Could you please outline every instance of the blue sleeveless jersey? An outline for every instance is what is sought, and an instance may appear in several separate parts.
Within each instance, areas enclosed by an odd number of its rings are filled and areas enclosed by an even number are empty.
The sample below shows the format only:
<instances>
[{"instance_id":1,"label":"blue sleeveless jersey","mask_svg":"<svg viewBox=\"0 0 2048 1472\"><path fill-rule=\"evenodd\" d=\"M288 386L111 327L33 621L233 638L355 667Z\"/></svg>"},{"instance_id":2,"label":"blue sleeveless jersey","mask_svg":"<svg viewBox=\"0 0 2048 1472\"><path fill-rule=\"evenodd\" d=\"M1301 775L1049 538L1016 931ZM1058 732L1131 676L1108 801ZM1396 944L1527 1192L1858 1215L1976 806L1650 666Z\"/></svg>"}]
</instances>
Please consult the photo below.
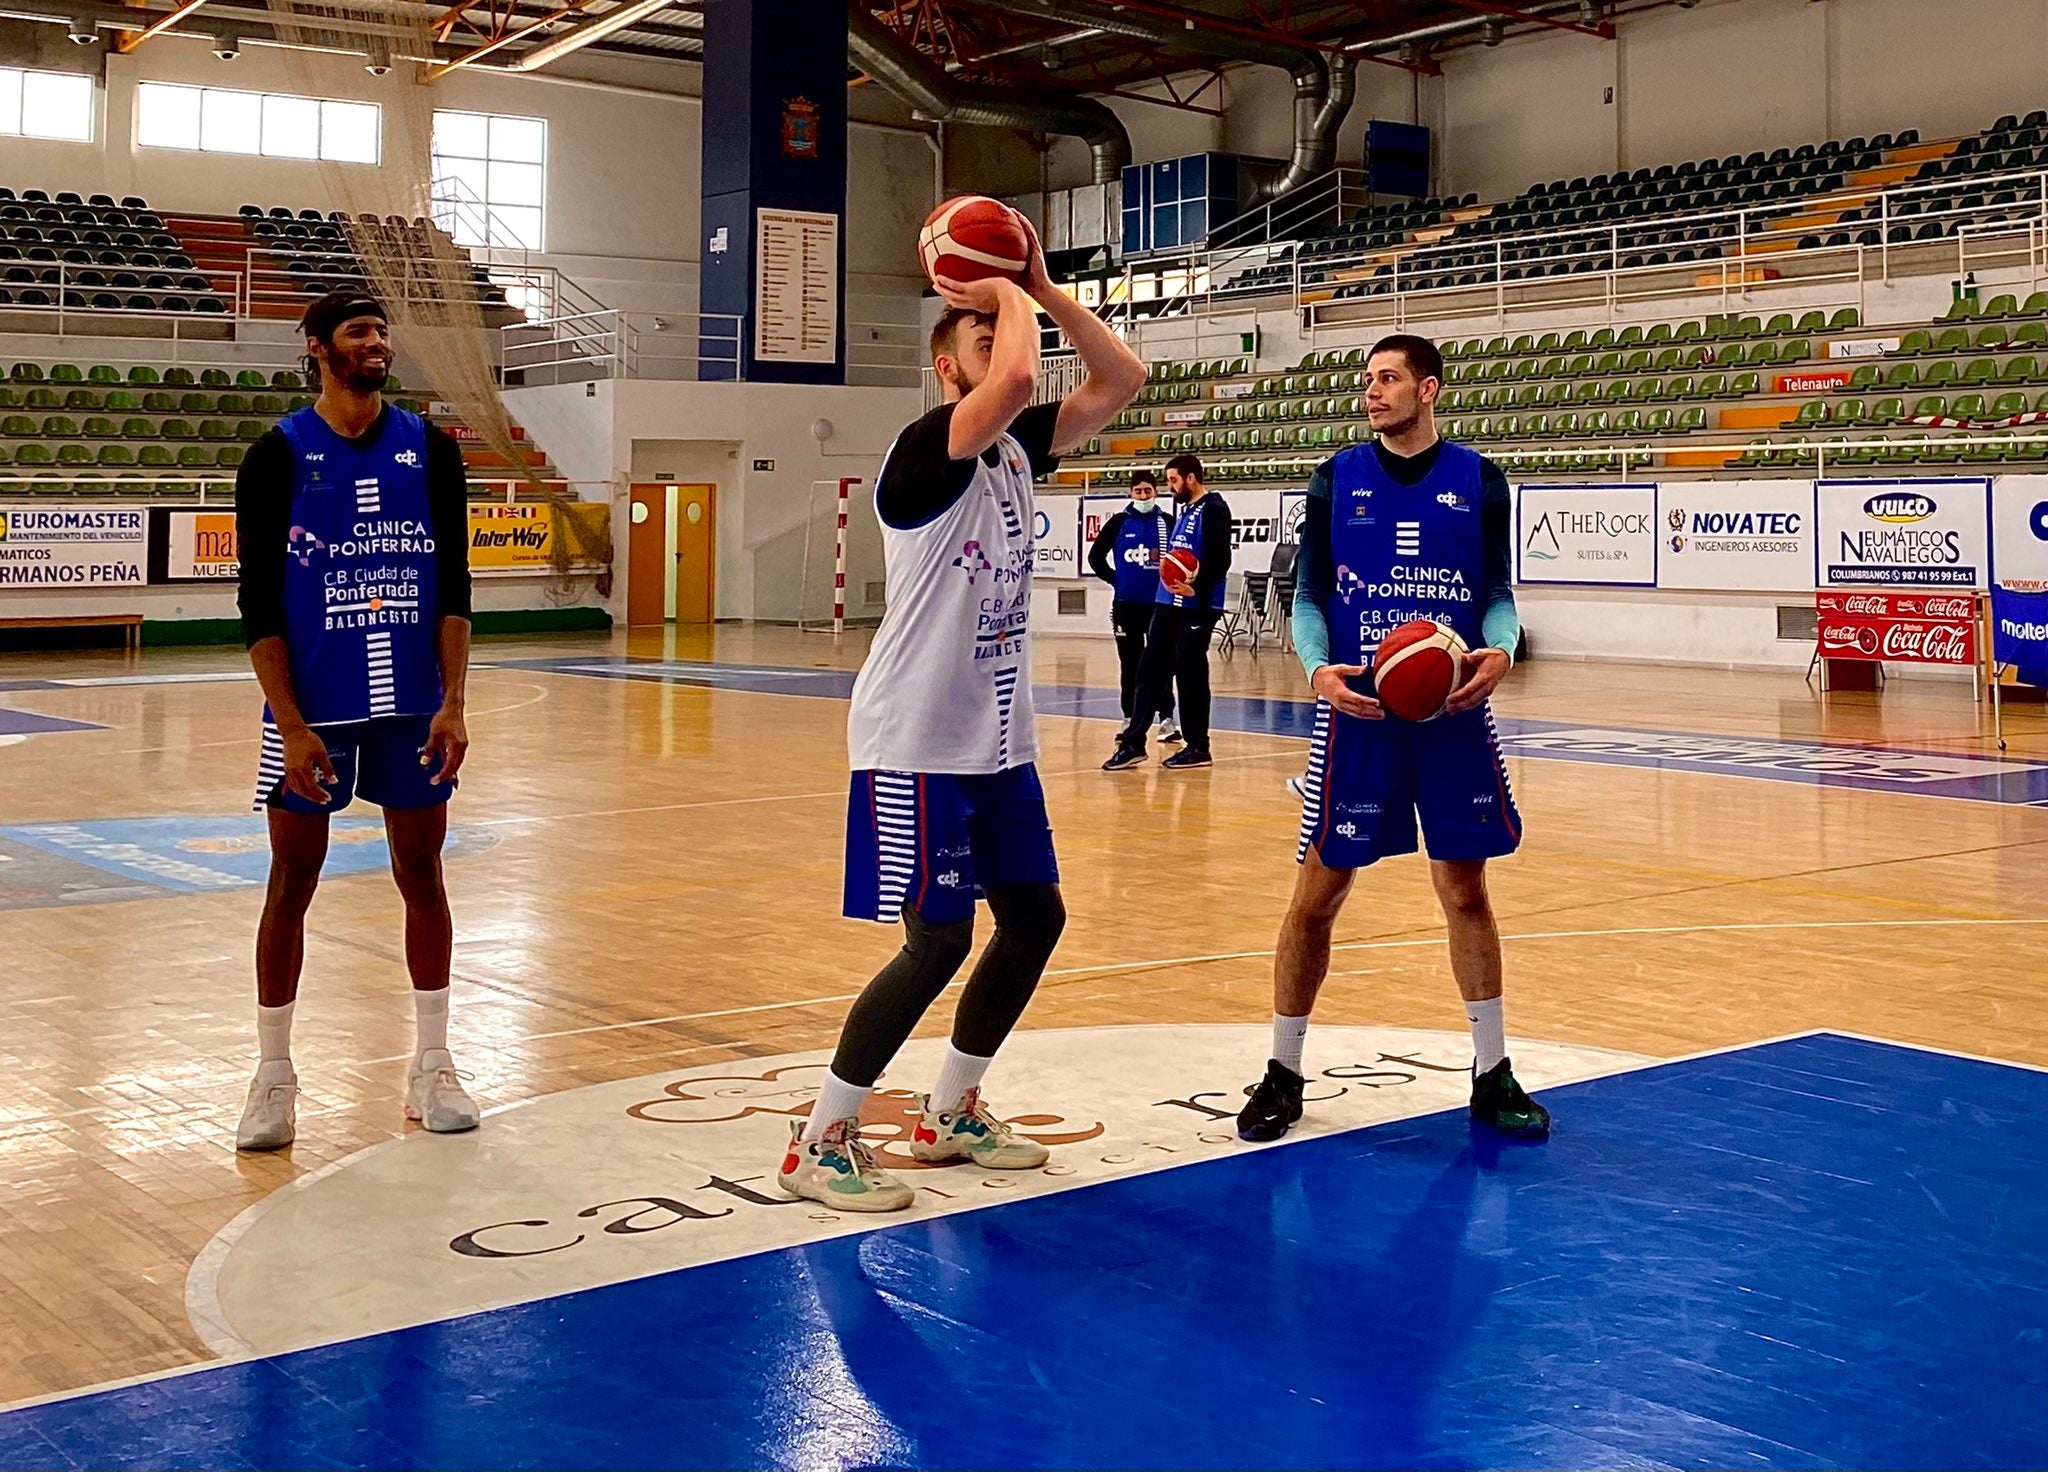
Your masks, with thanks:
<instances>
[{"instance_id":1,"label":"blue sleeveless jersey","mask_svg":"<svg viewBox=\"0 0 2048 1472\"><path fill-rule=\"evenodd\" d=\"M1205 518L1212 509L1222 506L1219 498L1212 494L1206 494L1178 513L1168 540L1169 548L1183 551L1198 559L1201 554ZM1161 583L1155 600L1183 609L1196 607L1195 597L1175 595ZM1220 611L1225 605L1225 580L1219 578L1206 599L1207 607ZM1220 514L1229 515L1225 507Z\"/></svg>"},{"instance_id":2,"label":"blue sleeveless jersey","mask_svg":"<svg viewBox=\"0 0 2048 1472\"><path fill-rule=\"evenodd\" d=\"M279 426L292 449L295 468L288 545L275 553L285 557L286 636L294 694L309 725L334 725L391 716L432 714L441 703L434 529L428 494L426 425L418 415L388 406L381 432L372 446L361 450L330 427L310 405L284 417Z\"/></svg>"},{"instance_id":3,"label":"blue sleeveless jersey","mask_svg":"<svg viewBox=\"0 0 2048 1472\"><path fill-rule=\"evenodd\" d=\"M1162 510L1144 513L1126 511L1120 524L1113 557L1114 599L1119 602L1156 602L1160 591L1158 568L1170 536L1171 520Z\"/></svg>"},{"instance_id":4,"label":"blue sleeveless jersey","mask_svg":"<svg viewBox=\"0 0 2048 1472\"><path fill-rule=\"evenodd\" d=\"M1368 665L1382 637L1415 617L1447 624L1472 648L1481 647L1486 575L1481 527L1482 457L1463 446L1445 441L1430 473L1414 486L1402 486L1385 473L1371 443L1350 448L1331 461L1331 562L1334 568L1329 623L1333 663Z\"/></svg>"}]
</instances>

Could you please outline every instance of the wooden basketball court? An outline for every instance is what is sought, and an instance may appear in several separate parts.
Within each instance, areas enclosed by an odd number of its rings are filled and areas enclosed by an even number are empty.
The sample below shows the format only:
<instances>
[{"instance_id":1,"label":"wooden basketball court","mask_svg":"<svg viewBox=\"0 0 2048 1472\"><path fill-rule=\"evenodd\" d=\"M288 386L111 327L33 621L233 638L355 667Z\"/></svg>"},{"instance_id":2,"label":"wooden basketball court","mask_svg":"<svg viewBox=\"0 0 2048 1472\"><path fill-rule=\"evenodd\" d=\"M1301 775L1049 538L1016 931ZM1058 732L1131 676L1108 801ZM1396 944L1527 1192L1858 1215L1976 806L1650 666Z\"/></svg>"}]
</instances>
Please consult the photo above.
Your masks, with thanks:
<instances>
[{"instance_id":1,"label":"wooden basketball court","mask_svg":"<svg viewBox=\"0 0 2048 1472\"><path fill-rule=\"evenodd\" d=\"M232 1136L254 1055L251 947L261 900L262 842L247 805L257 757L258 697L233 650L16 656L0 664L0 1223L0 1402L195 1364L213 1353L188 1312L188 1272L224 1227L271 1192L398 1135L411 1027L394 893L371 809L354 809L312 916L295 1046L303 1089L297 1147L276 1156L237 1156ZM1921 681L1822 702L1794 676L1538 661L1514 673L1497 701L1527 842L1493 879L1507 953L1509 1037L1667 1059L1820 1029L2029 1064L2048 1064L2037 977L2048 932L2048 730L2037 709L2008 712L2012 748L2000 762L1966 689ZM837 918L844 800L844 680L867 643L774 630L708 629L567 642L481 641L471 688L472 740L447 868L457 925L452 1047L487 1110L668 1071L829 1048L848 1000L897 943L891 932ZM1026 1027L1265 1022L1273 936L1292 880L1296 811L1282 784L1304 761L1300 670L1287 655L1217 660L1217 766L1203 772L1101 774L1113 731L1115 666L1108 640L1040 645L1042 760L1072 920ZM1318 1022L1458 1032L1463 1026L1423 865L1407 859L1367 873L1349 909ZM320 1294L318 1269L284 1293Z\"/></svg>"}]
</instances>

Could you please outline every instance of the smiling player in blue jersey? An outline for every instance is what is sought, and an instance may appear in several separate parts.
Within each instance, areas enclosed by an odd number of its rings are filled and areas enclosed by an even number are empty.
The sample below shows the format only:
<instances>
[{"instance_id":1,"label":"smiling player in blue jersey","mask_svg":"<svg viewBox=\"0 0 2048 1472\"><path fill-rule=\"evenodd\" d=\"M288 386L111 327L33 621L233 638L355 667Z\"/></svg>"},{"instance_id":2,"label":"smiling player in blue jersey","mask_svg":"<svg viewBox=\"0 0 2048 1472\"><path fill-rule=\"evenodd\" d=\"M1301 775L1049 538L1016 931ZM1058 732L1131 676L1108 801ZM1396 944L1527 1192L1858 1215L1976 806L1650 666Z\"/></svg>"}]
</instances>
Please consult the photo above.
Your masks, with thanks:
<instances>
[{"instance_id":1,"label":"smiling player in blue jersey","mask_svg":"<svg viewBox=\"0 0 2048 1472\"><path fill-rule=\"evenodd\" d=\"M1273 1055L1238 1119L1243 1139L1276 1140L1301 1117L1304 1085L1302 1055L1308 1019L1329 966L1333 927L1361 866L1418 849L1418 823L1448 931L1452 970L1465 1003L1474 1044L1472 1116L1504 1133L1525 1138L1547 1135L1550 1116L1517 1083L1505 1052L1500 942L1484 879L1486 862L1516 850L1522 833L1487 700L1510 669L1520 630L1511 585L1510 511L1506 479L1490 460L1438 436L1433 407L1444 376L1440 352L1425 338L1399 334L1379 341L1369 357L1367 407L1377 441L1345 449L1318 468L1310 482L1300 538L1292 635L1318 700L1298 852L1298 882L1276 946ZM1388 717L1373 697L1369 667L1380 639L1414 617L1452 627L1469 648L1465 679L1436 720L1416 724Z\"/></svg>"},{"instance_id":2,"label":"smiling player in blue jersey","mask_svg":"<svg viewBox=\"0 0 2048 1472\"><path fill-rule=\"evenodd\" d=\"M253 447L235 483L241 608L250 658L266 700L255 807L266 813L273 860L256 954L260 1060L236 1139L240 1150L282 1149L295 1138L296 1077L288 1047L304 953L305 920L327 852L329 817L358 796L383 808L394 876L405 904L405 952L413 988L419 1043L408 1079L406 1115L437 1134L473 1129L479 1117L446 1048L452 928L441 868L448 802L468 747L464 705L471 613L466 486L460 448L449 435L382 399L394 352L385 308L359 290L343 290L315 301L301 322L318 400L288 415Z\"/></svg>"}]
</instances>

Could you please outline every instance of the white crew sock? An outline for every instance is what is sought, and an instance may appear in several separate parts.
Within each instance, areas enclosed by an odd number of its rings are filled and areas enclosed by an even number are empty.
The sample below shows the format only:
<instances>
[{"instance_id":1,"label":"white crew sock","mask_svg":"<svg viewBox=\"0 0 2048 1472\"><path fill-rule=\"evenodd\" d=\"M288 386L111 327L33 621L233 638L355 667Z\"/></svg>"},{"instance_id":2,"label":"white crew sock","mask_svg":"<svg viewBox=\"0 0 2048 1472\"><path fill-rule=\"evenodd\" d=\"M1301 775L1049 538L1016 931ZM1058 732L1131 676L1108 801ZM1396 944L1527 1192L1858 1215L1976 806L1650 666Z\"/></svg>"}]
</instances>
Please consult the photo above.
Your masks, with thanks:
<instances>
[{"instance_id":1,"label":"white crew sock","mask_svg":"<svg viewBox=\"0 0 2048 1472\"><path fill-rule=\"evenodd\" d=\"M417 1032L416 1057L436 1050L447 1051L450 987L444 987L430 991L414 990Z\"/></svg>"},{"instance_id":2,"label":"white crew sock","mask_svg":"<svg viewBox=\"0 0 2048 1472\"><path fill-rule=\"evenodd\" d=\"M1506 1056L1505 1049L1503 998L1497 997L1477 1001L1467 1000L1465 1005L1474 1045L1476 1074L1484 1074L1500 1063Z\"/></svg>"},{"instance_id":3,"label":"white crew sock","mask_svg":"<svg viewBox=\"0 0 2048 1472\"><path fill-rule=\"evenodd\" d=\"M260 1061L264 1063L290 1062L290 1039L295 1002L275 1007L258 1006L257 1026L258 1030Z\"/></svg>"},{"instance_id":4,"label":"white crew sock","mask_svg":"<svg viewBox=\"0 0 2048 1472\"><path fill-rule=\"evenodd\" d=\"M939 1076L930 1096L931 1107L937 1112L948 1113L956 1111L968 1091L978 1086L993 1059L966 1054L949 1043Z\"/></svg>"},{"instance_id":5,"label":"white crew sock","mask_svg":"<svg viewBox=\"0 0 2048 1472\"><path fill-rule=\"evenodd\" d=\"M1301 1075L1305 1035L1309 1021L1309 1016L1291 1017L1276 1012L1273 1016L1273 1043L1270 1057L1298 1075Z\"/></svg>"},{"instance_id":6,"label":"white crew sock","mask_svg":"<svg viewBox=\"0 0 2048 1472\"><path fill-rule=\"evenodd\" d=\"M848 1083L828 1072L827 1080L821 1086L808 1118L802 1138L807 1144L821 1140L829 1126L840 1120L857 1120L871 1091L871 1087Z\"/></svg>"}]
</instances>

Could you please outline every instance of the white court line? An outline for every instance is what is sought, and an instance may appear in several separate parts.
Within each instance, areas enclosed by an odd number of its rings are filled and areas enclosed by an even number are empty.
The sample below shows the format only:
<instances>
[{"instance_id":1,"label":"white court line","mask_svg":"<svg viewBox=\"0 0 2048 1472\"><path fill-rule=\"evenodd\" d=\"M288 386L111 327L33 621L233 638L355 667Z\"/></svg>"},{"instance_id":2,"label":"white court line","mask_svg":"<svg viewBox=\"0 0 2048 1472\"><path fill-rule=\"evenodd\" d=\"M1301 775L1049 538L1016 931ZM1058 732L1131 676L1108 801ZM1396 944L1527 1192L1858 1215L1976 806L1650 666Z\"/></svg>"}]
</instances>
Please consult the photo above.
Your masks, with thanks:
<instances>
[{"instance_id":1,"label":"white court line","mask_svg":"<svg viewBox=\"0 0 2048 1472\"><path fill-rule=\"evenodd\" d=\"M1735 922L1691 925L1541 932L1501 935L1502 942L1627 936L1883 928L2048 926L2048 917L2038 918L1935 919L1792 922ZM491 1046L468 1045L472 1051L493 1051L495 1047L780 1010L794 1010L855 1000L856 992L528 1034ZM1045 979L1158 969L1273 956L1274 949L1264 949L1123 962L1045 971ZM1442 935L1422 938L1334 943L1332 952L1435 947L1447 944ZM410 1061L411 1053L362 1061L365 1066ZM965 985L964 979L956 979L947 990Z\"/></svg>"}]
</instances>

